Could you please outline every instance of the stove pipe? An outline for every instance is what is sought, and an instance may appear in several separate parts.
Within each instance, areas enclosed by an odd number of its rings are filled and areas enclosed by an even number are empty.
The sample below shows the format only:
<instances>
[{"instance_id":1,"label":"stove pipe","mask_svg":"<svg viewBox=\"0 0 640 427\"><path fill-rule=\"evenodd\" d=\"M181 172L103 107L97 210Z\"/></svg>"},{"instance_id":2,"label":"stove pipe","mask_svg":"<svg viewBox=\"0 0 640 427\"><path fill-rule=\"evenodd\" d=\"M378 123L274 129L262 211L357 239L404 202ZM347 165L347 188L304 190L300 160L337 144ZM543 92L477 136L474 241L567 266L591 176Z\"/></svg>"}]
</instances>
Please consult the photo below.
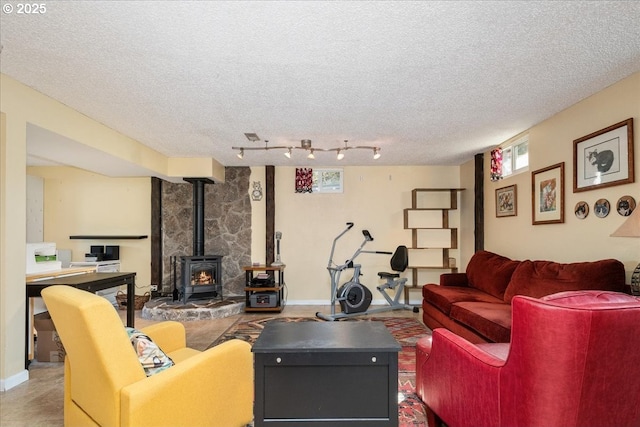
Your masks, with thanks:
<instances>
[{"instance_id":1,"label":"stove pipe","mask_svg":"<svg viewBox=\"0 0 640 427\"><path fill-rule=\"evenodd\" d=\"M205 184L212 184L215 182L207 178L184 178L184 180L191 183L193 187L193 256L203 256L205 251L205 244L204 240L205 236L205 225L204 198L205 190L204 188Z\"/></svg>"}]
</instances>

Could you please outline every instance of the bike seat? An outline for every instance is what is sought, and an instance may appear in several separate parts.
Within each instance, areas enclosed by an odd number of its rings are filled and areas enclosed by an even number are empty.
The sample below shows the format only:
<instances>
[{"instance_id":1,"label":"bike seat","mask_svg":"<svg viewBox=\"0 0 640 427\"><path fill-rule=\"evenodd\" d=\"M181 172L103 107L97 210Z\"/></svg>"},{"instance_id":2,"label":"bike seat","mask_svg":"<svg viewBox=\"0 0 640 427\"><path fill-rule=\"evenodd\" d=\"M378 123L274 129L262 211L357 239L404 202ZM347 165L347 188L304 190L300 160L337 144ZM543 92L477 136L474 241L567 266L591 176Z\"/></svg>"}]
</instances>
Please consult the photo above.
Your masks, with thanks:
<instances>
[{"instance_id":1,"label":"bike seat","mask_svg":"<svg viewBox=\"0 0 640 427\"><path fill-rule=\"evenodd\" d=\"M381 279L396 278L400 277L400 274L396 273L383 272L379 272L378 275Z\"/></svg>"}]
</instances>

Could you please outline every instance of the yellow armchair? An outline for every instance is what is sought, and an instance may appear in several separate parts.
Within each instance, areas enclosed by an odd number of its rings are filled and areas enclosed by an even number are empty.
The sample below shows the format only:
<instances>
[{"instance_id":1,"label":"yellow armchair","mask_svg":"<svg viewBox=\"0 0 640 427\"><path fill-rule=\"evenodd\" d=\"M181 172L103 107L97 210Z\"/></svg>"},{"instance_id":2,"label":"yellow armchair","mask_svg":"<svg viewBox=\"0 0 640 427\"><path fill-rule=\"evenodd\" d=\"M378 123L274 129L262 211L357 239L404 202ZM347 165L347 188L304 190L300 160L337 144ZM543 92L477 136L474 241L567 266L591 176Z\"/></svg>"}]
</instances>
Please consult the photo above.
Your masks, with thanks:
<instances>
[{"instance_id":1,"label":"yellow armchair","mask_svg":"<svg viewBox=\"0 0 640 427\"><path fill-rule=\"evenodd\" d=\"M150 377L146 376L134 350L120 318L112 305L102 297L67 286L51 286L41 292L66 351L64 388L64 426L154 426L179 426L238 427L250 423L253 417L253 358L249 344L240 340L231 340L203 352L186 347L185 327L177 322L163 322L141 329L174 361L175 365Z\"/></svg>"}]
</instances>

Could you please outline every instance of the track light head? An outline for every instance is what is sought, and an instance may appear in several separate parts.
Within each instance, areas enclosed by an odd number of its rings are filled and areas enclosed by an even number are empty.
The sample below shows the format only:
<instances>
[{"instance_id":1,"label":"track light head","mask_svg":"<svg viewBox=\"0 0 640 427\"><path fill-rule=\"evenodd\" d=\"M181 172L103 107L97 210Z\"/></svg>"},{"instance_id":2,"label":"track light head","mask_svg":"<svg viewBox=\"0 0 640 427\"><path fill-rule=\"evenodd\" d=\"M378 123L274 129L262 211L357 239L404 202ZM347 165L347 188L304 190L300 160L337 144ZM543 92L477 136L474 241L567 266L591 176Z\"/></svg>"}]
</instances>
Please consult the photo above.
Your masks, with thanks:
<instances>
[{"instance_id":1,"label":"track light head","mask_svg":"<svg viewBox=\"0 0 640 427\"><path fill-rule=\"evenodd\" d=\"M377 147L373 149L374 155L373 154L373 159L375 160L379 159L381 155L379 149Z\"/></svg>"},{"instance_id":2,"label":"track light head","mask_svg":"<svg viewBox=\"0 0 640 427\"><path fill-rule=\"evenodd\" d=\"M289 147L287 152L284 153L285 157L289 158L289 160L292 156L292 149Z\"/></svg>"},{"instance_id":3,"label":"track light head","mask_svg":"<svg viewBox=\"0 0 640 427\"><path fill-rule=\"evenodd\" d=\"M336 155L337 160L342 160L344 157L344 152L342 150L338 149L337 152L337 157Z\"/></svg>"},{"instance_id":4,"label":"track light head","mask_svg":"<svg viewBox=\"0 0 640 427\"><path fill-rule=\"evenodd\" d=\"M310 149L310 151L307 157L309 159L315 159L314 150L315 149Z\"/></svg>"},{"instance_id":5,"label":"track light head","mask_svg":"<svg viewBox=\"0 0 640 427\"><path fill-rule=\"evenodd\" d=\"M238 154L237 153L237 157L240 159L243 159L244 154L244 150L245 149L241 148Z\"/></svg>"}]
</instances>

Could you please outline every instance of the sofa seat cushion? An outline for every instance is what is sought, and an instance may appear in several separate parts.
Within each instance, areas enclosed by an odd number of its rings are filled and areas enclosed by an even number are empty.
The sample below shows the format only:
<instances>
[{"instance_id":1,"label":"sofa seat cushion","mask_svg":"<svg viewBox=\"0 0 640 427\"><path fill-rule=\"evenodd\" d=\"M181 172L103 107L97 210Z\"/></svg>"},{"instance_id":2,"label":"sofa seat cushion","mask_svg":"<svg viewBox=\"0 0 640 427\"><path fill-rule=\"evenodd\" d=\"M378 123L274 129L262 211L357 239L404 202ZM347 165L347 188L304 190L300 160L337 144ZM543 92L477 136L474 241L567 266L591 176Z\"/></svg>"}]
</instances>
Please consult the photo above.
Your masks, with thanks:
<instances>
[{"instance_id":1,"label":"sofa seat cushion","mask_svg":"<svg viewBox=\"0 0 640 427\"><path fill-rule=\"evenodd\" d=\"M515 270L504 295L504 301L510 303L514 295L523 295L538 298L559 292L579 290L603 290L619 292L624 292L625 274L624 265L619 261L611 259L592 262L585 262L565 264L548 261L522 261Z\"/></svg>"},{"instance_id":2,"label":"sofa seat cushion","mask_svg":"<svg viewBox=\"0 0 640 427\"><path fill-rule=\"evenodd\" d=\"M503 303L479 302L458 302L452 305L450 316L454 320L475 331L485 337L490 341L495 342L505 343L510 341L511 327L511 305Z\"/></svg>"},{"instance_id":3,"label":"sofa seat cushion","mask_svg":"<svg viewBox=\"0 0 640 427\"><path fill-rule=\"evenodd\" d=\"M466 269L469 286L479 289L497 298L503 299L505 291L509 285L512 275L519 264L519 261L515 261L503 256L487 251L478 251L472 256Z\"/></svg>"},{"instance_id":4,"label":"sofa seat cushion","mask_svg":"<svg viewBox=\"0 0 640 427\"><path fill-rule=\"evenodd\" d=\"M488 294L481 290L468 287L442 286L434 284L428 284L423 286L422 293L424 301L428 302L447 315L450 315L451 309L453 304L464 301L471 301L504 304L503 300Z\"/></svg>"}]
</instances>

